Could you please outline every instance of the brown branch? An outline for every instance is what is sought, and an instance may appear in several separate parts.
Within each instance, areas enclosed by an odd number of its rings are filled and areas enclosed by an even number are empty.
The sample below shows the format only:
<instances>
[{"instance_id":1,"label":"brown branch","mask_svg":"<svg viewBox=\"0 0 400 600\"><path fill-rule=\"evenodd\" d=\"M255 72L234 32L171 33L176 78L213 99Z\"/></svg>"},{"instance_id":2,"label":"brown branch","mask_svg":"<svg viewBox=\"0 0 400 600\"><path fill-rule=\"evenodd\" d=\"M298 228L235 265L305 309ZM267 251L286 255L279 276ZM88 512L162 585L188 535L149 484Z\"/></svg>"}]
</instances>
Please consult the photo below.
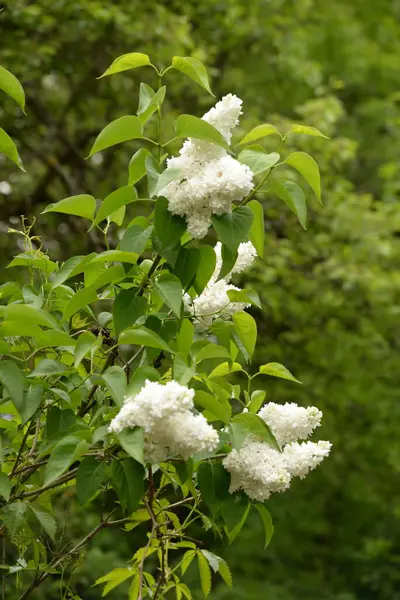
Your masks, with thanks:
<instances>
[{"instance_id":1,"label":"brown branch","mask_svg":"<svg viewBox=\"0 0 400 600\"><path fill-rule=\"evenodd\" d=\"M82 403L78 410L78 416L81 417L85 416L95 403L94 396L100 384L95 384L92 388L88 395L87 401ZM110 351L105 362L100 374L104 373L108 367L113 364L118 354L118 350L119 349L115 348Z\"/></svg>"}]
</instances>

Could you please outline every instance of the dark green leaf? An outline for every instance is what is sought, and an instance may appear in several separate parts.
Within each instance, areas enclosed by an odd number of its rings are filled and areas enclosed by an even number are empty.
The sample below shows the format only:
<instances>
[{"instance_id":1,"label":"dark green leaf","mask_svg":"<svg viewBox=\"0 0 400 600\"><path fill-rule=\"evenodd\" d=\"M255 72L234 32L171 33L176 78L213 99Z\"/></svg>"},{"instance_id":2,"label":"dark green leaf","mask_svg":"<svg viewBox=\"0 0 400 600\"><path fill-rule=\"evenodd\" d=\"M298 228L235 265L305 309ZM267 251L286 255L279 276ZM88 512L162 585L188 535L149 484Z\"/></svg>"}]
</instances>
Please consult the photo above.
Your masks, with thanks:
<instances>
[{"instance_id":1,"label":"dark green leaf","mask_svg":"<svg viewBox=\"0 0 400 600\"><path fill-rule=\"evenodd\" d=\"M201 253L199 248L190 248L180 247L179 254L174 269L174 275L176 275L181 282L183 289L186 290L192 285L197 275L200 262Z\"/></svg>"},{"instance_id":2,"label":"dark green leaf","mask_svg":"<svg viewBox=\"0 0 400 600\"><path fill-rule=\"evenodd\" d=\"M115 332L117 336L124 330L134 324L145 312L147 303L145 298L142 296L138 296L136 292L131 290L126 289L121 291L116 297L113 306L112 310Z\"/></svg>"},{"instance_id":3,"label":"dark green leaf","mask_svg":"<svg viewBox=\"0 0 400 600\"><path fill-rule=\"evenodd\" d=\"M112 478L123 510L131 513L135 511L144 494L144 469L142 465L132 458L121 461L114 461L112 464Z\"/></svg>"},{"instance_id":4,"label":"dark green leaf","mask_svg":"<svg viewBox=\"0 0 400 600\"><path fill-rule=\"evenodd\" d=\"M62 374L68 371L71 367L54 359L42 359L28 377L46 377L58 375Z\"/></svg>"},{"instance_id":5,"label":"dark green leaf","mask_svg":"<svg viewBox=\"0 0 400 600\"><path fill-rule=\"evenodd\" d=\"M214 272L216 264L216 257L214 249L210 246L205 245L199 248L200 256L200 261L196 277L193 286L199 296L203 291L207 284L211 278Z\"/></svg>"},{"instance_id":6,"label":"dark green leaf","mask_svg":"<svg viewBox=\"0 0 400 600\"><path fill-rule=\"evenodd\" d=\"M54 448L46 465L44 475L44 485L51 483L61 475L66 472L72 463L80 457L87 448L87 443L79 438L74 436L67 436L58 442Z\"/></svg>"},{"instance_id":7,"label":"dark green leaf","mask_svg":"<svg viewBox=\"0 0 400 600\"><path fill-rule=\"evenodd\" d=\"M12 488L10 480L6 473L0 472L0 496L5 499L6 503L9 500Z\"/></svg>"},{"instance_id":8,"label":"dark green leaf","mask_svg":"<svg viewBox=\"0 0 400 600\"><path fill-rule=\"evenodd\" d=\"M203 500L215 516L222 505L230 495L229 493L230 477L228 473L221 463L222 462L214 461L205 461L200 464L198 469L197 478L199 487Z\"/></svg>"},{"instance_id":9,"label":"dark green leaf","mask_svg":"<svg viewBox=\"0 0 400 600\"><path fill-rule=\"evenodd\" d=\"M214 215L212 218L212 222L219 239L232 252L236 252L240 243L245 241L248 239L248 235L253 219L253 212L247 207L238 207L231 212L218 216Z\"/></svg>"},{"instance_id":10,"label":"dark green leaf","mask_svg":"<svg viewBox=\"0 0 400 600\"><path fill-rule=\"evenodd\" d=\"M120 367L115 365L110 367L103 373L102 377L105 383L110 394L118 406L122 406L127 391L126 372Z\"/></svg>"},{"instance_id":11,"label":"dark green leaf","mask_svg":"<svg viewBox=\"0 0 400 600\"><path fill-rule=\"evenodd\" d=\"M95 493L99 491L101 485L105 479L106 475L106 467L104 462L97 461L95 457L90 456L83 459L79 466L76 478L76 492L78 500L81 505L85 504L92 498Z\"/></svg>"},{"instance_id":12,"label":"dark green leaf","mask_svg":"<svg viewBox=\"0 0 400 600\"><path fill-rule=\"evenodd\" d=\"M161 244L162 249L175 244L179 241L186 229L186 223L183 218L172 214L168 209L168 202L166 198L160 196L156 203L155 211L154 232Z\"/></svg>"},{"instance_id":13,"label":"dark green leaf","mask_svg":"<svg viewBox=\"0 0 400 600\"><path fill-rule=\"evenodd\" d=\"M156 278L155 283L155 289L169 308L175 313L178 318L180 318L182 303L183 292L180 280L174 275L165 273Z\"/></svg>"},{"instance_id":14,"label":"dark green leaf","mask_svg":"<svg viewBox=\"0 0 400 600\"><path fill-rule=\"evenodd\" d=\"M256 503L254 505L260 515L264 527L265 537L265 542L264 549L266 549L270 542L272 538L274 532L274 528L271 515L267 508L261 503Z\"/></svg>"},{"instance_id":15,"label":"dark green leaf","mask_svg":"<svg viewBox=\"0 0 400 600\"><path fill-rule=\"evenodd\" d=\"M36 504L30 504L29 506L41 526L49 537L54 540L57 529L57 523L55 517L47 510L39 504L35 503Z\"/></svg>"}]
</instances>

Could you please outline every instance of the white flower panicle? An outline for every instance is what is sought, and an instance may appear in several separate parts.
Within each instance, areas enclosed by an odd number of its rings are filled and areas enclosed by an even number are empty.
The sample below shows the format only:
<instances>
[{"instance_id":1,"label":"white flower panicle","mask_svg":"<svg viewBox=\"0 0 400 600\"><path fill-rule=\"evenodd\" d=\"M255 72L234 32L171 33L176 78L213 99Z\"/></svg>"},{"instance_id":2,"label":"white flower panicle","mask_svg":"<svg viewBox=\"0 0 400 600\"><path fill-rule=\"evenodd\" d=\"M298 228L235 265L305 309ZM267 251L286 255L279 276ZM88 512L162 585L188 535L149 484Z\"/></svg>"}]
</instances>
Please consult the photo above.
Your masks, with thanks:
<instances>
[{"instance_id":1,"label":"white flower panicle","mask_svg":"<svg viewBox=\"0 0 400 600\"><path fill-rule=\"evenodd\" d=\"M280 446L309 437L316 427L320 426L322 417L322 413L317 407L309 407L305 408L293 403L288 403L281 405L272 402L265 405L258 413L261 418L267 423Z\"/></svg>"},{"instance_id":2,"label":"white flower panicle","mask_svg":"<svg viewBox=\"0 0 400 600\"><path fill-rule=\"evenodd\" d=\"M321 422L322 414L316 407L303 408L293 403L278 405L274 403L268 403L257 413L267 423L282 449L281 453L264 442L258 441L254 436L250 435L246 438L242 447L238 450L233 450L222 462L231 475L231 492L241 489L253 499L259 501L264 501L273 493L287 490L293 477L305 477L312 469L316 468L329 453L332 445L327 441L320 441L316 443L310 441L298 443L297 440L307 438Z\"/></svg>"},{"instance_id":3,"label":"white flower panicle","mask_svg":"<svg viewBox=\"0 0 400 600\"><path fill-rule=\"evenodd\" d=\"M136 396L126 398L118 414L112 421L108 430L119 434L123 429L139 426L143 427L145 432L145 459L154 463L163 461L170 455L179 455L186 459L197 452L212 451L216 448L219 440L218 434L202 415L193 413L193 405L194 391L173 381L164 385L146 380L145 385Z\"/></svg>"},{"instance_id":4,"label":"white flower panicle","mask_svg":"<svg viewBox=\"0 0 400 600\"><path fill-rule=\"evenodd\" d=\"M200 239L205 236L211 223L212 214L220 215L231 211L233 202L242 200L253 188L252 179L253 175L248 166L243 165L233 158L222 148L215 144L202 140L198 140L190 138L184 142L178 157L173 157L167 161L167 169L178 169L179 176L158 193L168 198L168 207L171 212L186 218L189 232L196 238ZM242 100L229 93L209 111L202 118L218 129L229 144L231 137L231 130L237 125L241 111Z\"/></svg>"},{"instance_id":5,"label":"white flower panicle","mask_svg":"<svg viewBox=\"0 0 400 600\"><path fill-rule=\"evenodd\" d=\"M241 243L238 248L238 257L232 270L223 278L217 281L222 265L221 244L219 241L214 248L216 256L216 266L213 274L208 284L202 293L192 300L187 293L184 297L185 308L197 319L197 329L201 331L210 326L215 318L219 316L228 317L237 312L243 310L249 306L249 303L239 302L232 302L229 298L228 291L232 290L241 291L239 288L229 283L231 278L234 273L240 273L250 266L253 262L256 256L256 250L251 242Z\"/></svg>"}]
</instances>

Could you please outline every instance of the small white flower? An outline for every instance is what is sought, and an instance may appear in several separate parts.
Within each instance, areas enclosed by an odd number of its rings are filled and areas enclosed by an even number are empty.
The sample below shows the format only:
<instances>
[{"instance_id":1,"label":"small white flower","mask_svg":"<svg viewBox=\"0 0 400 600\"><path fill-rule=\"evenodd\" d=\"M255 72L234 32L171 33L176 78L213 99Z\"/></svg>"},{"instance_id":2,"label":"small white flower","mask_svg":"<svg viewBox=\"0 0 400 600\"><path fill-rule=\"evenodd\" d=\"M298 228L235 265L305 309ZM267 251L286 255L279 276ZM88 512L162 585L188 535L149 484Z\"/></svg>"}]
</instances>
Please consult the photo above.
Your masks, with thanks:
<instances>
[{"instance_id":1,"label":"small white flower","mask_svg":"<svg viewBox=\"0 0 400 600\"><path fill-rule=\"evenodd\" d=\"M109 430L119 434L123 429L138 426L144 427L145 433L145 456L146 460L154 463L166 460L169 455L179 455L186 459L196 453L204 451L214 451L219 441L218 434L202 415L193 413L193 403L194 391L173 381L164 385L146 380L145 385L137 395L126 399L119 412L110 425Z\"/></svg>"},{"instance_id":2,"label":"small white flower","mask_svg":"<svg viewBox=\"0 0 400 600\"><path fill-rule=\"evenodd\" d=\"M262 407L258 414L267 423L278 442L281 446L285 444L309 437L316 427L320 426L322 417L322 412L314 406L305 408L293 403L288 403L281 405L271 402Z\"/></svg>"}]
</instances>

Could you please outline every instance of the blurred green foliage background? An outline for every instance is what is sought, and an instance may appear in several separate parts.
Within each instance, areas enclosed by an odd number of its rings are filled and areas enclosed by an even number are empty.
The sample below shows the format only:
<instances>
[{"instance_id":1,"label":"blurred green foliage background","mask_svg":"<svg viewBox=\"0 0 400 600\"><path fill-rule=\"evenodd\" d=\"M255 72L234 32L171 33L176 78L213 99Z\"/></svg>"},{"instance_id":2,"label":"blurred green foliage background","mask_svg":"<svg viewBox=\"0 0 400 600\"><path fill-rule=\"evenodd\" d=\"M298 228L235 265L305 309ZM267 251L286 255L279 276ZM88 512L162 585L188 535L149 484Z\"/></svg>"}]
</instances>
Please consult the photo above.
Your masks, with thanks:
<instances>
[{"instance_id":1,"label":"blurred green foliage background","mask_svg":"<svg viewBox=\"0 0 400 600\"><path fill-rule=\"evenodd\" d=\"M264 382L268 400L316 404L326 415L320 436L334 443L332 455L320 469L268 503L277 529L270 547L264 553L261 526L255 514L230 548L213 547L230 562L234 575L234 591L217 587L212 600L395 600L400 598L400 438L399 434L400 328L400 178L398 172L400 152L400 3L396 0L202 0L115 0L109 3L98 0L9 0L0 14L0 63L20 77L28 96L26 118L3 96L0 108L0 123L15 139L28 171L25 175L0 161L0 263L3 268L19 250L16 236L6 236L8 226L17 227L21 213L38 219L35 231L55 261L71 255L105 248L95 232L87 233L84 222L60 215L39 217L42 207L69 195L86 192L100 197L126 183L128 163L136 142L102 154L100 160L83 161L95 136L108 121L136 110L139 79L152 83L152 73L143 70L99 81L95 80L118 54L133 51L147 52L159 66L168 66L173 55L194 56L207 64L217 98L230 91L244 99L244 112L237 138L259 122L304 123L320 128L332 140L298 137L292 143L316 156L323 176L323 207L312 205L308 232L303 231L285 205L273 197L265 203L267 240L264 260L247 276L262 296L264 311L256 315L259 323L258 362L281 361L305 384L301 387L289 382ZM139 529L129 537L105 531L91 547L86 560L71 577L71 588L85 600L100 597L92 582L114 566L121 566L133 554ZM166 105L172 118L182 111L200 116L212 104L202 91L171 72ZM60 518L77 537L90 528L94 513L74 507L66 496L60 500ZM34 597L49 600L60 596L55 582ZM108 596L116 600L127 598L122 587ZM196 574L188 573L196 590ZM3 281L11 274L2 269Z\"/></svg>"}]
</instances>

